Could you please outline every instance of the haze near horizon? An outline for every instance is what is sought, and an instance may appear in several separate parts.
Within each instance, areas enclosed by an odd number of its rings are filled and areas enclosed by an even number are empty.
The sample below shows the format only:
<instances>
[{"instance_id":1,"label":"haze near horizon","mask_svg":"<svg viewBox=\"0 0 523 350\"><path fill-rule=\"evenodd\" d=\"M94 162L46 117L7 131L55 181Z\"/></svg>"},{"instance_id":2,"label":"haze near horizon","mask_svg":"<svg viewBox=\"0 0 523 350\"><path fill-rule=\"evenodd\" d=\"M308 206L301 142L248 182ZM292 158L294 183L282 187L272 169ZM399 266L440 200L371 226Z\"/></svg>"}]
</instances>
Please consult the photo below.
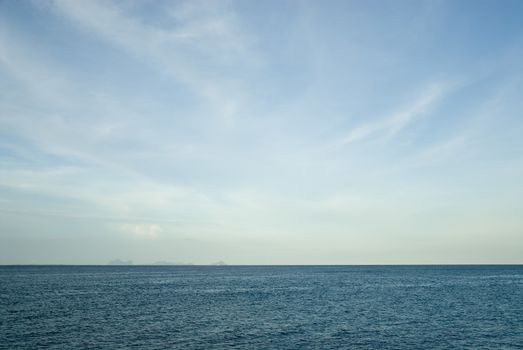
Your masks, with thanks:
<instances>
[{"instance_id":1,"label":"haze near horizon","mask_svg":"<svg viewBox=\"0 0 523 350\"><path fill-rule=\"evenodd\" d=\"M229 264L334 264L523 263L523 1L79 1L0 1L0 264L103 264L116 259L142 264L158 261L179 261L202 264L223 260Z\"/></svg>"}]
</instances>

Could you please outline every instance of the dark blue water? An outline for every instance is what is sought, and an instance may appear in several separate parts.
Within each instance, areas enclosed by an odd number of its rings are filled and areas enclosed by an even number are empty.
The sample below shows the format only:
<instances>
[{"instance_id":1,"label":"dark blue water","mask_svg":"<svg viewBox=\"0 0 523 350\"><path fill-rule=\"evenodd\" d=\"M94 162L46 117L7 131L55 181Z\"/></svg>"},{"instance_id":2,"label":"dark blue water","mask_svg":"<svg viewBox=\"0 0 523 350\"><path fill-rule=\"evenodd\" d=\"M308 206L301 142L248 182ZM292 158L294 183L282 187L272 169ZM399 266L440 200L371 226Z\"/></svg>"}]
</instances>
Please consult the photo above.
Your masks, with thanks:
<instances>
[{"instance_id":1,"label":"dark blue water","mask_svg":"<svg viewBox=\"0 0 523 350\"><path fill-rule=\"evenodd\" d=\"M260 349L523 349L523 266L328 266L274 267L143 267L0 266L0 349L79 349L83 348L102 349L220 349L225 348Z\"/></svg>"}]
</instances>

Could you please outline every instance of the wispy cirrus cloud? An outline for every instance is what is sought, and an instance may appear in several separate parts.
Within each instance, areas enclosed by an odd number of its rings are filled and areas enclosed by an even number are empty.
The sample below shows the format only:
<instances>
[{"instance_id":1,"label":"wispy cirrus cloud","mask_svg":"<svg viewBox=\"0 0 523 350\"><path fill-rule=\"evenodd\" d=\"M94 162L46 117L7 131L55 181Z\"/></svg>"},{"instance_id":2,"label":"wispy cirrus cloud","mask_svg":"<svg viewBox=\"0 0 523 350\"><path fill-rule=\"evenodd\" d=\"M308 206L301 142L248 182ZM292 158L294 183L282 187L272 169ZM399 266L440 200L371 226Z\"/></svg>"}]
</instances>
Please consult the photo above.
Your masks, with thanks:
<instances>
[{"instance_id":1,"label":"wispy cirrus cloud","mask_svg":"<svg viewBox=\"0 0 523 350\"><path fill-rule=\"evenodd\" d=\"M442 163L444 163L450 159L458 157L461 150L467 147L468 136L465 132L461 134L450 138L429 146L419 151L407 161L409 167L414 167L432 165Z\"/></svg>"},{"instance_id":2,"label":"wispy cirrus cloud","mask_svg":"<svg viewBox=\"0 0 523 350\"><path fill-rule=\"evenodd\" d=\"M257 61L258 57L244 32L242 31L228 2L220 1L211 3L203 2L184 2L166 7L165 11L174 22L174 26L162 27L144 23L116 3L108 1L96 1L78 2L63 0L54 0L52 3L55 10L76 24L93 33L108 42L118 46L137 57L148 61L162 71L183 83L195 93L205 99L224 121L229 121L241 105L243 96L240 82L229 75L224 75L222 70L228 70L232 73L240 66L249 66Z\"/></svg>"},{"instance_id":3,"label":"wispy cirrus cloud","mask_svg":"<svg viewBox=\"0 0 523 350\"><path fill-rule=\"evenodd\" d=\"M377 138L381 140L387 140L393 137L399 133L410 124L414 123L417 120L430 111L430 109L448 92L449 87L443 84L437 84L427 87L420 96L405 107L392 115L374 121L366 122L356 126L352 129L343 137L336 141L334 148L339 148L350 144L356 142L362 141L366 139Z\"/></svg>"}]
</instances>

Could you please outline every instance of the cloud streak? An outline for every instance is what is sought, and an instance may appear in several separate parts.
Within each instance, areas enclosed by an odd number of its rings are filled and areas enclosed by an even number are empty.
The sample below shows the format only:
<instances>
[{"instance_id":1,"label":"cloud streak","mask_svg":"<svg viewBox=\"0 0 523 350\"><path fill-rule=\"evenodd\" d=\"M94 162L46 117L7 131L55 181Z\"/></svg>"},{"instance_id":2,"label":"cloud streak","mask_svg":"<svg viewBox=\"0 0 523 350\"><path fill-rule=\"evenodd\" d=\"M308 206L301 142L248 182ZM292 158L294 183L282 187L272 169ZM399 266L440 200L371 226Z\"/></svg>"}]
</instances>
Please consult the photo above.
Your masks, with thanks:
<instances>
[{"instance_id":1,"label":"cloud streak","mask_svg":"<svg viewBox=\"0 0 523 350\"><path fill-rule=\"evenodd\" d=\"M400 111L379 120L365 123L356 126L352 129L343 137L336 141L335 148L343 147L353 143L376 138L386 141L394 137L409 125L415 122L424 115L430 112L430 110L447 92L448 88L444 88L442 84L437 84L426 88L422 95Z\"/></svg>"},{"instance_id":2,"label":"cloud streak","mask_svg":"<svg viewBox=\"0 0 523 350\"><path fill-rule=\"evenodd\" d=\"M100 1L76 2L64 0L53 0L54 9L76 24L92 32L108 42L118 46L138 57L148 60L151 64L159 66L161 70L187 85L193 92L202 97L213 107L226 122L234 115L242 102L242 94L237 82L218 72L223 69L237 69L237 65L244 66L257 61L256 55L247 42L246 37L239 29L232 12L226 2L218 1L211 4L196 2L182 2L177 6L170 6L167 11L177 24L172 28L162 28L145 24L125 13L123 8L116 6L113 2ZM205 66L195 63L203 60L210 64Z\"/></svg>"}]
</instances>

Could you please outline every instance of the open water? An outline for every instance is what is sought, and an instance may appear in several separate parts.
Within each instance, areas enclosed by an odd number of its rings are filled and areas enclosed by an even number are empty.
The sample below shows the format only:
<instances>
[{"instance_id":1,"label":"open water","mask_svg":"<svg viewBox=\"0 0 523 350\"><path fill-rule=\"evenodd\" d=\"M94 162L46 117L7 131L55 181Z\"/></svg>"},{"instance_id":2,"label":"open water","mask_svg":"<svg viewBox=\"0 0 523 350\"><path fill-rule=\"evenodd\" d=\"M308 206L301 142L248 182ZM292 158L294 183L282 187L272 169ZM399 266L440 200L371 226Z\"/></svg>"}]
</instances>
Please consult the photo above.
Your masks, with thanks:
<instances>
[{"instance_id":1,"label":"open water","mask_svg":"<svg viewBox=\"0 0 523 350\"><path fill-rule=\"evenodd\" d=\"M334 349L523 349L523 266L216 266L0 266L0 349Z\"/></svg>"}]
</instances>

